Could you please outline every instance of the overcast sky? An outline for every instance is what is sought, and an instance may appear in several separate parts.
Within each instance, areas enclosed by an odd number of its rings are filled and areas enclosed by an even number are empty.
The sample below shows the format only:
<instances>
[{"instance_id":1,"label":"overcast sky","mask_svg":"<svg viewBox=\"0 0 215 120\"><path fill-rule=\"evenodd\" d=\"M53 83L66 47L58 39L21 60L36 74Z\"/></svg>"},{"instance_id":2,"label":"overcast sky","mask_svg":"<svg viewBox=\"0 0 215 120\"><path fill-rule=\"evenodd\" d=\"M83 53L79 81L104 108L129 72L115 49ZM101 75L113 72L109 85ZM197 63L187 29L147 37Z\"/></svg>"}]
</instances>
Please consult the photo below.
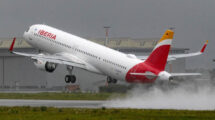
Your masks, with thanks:
<instances>
[{"instance_id":1,"label":"overcast sky","mask_svg":"<svg viewBox=\"0 0 215 120\"><path fill-rule=\"evenodd\" d=\"M199 50L207 38L209 41L209 45L206 51L205 55L187 59L188 68L198 67L199 68L215 68L215 63L211 62L215 55L214 56L215 49L215 11L215 0L0 0L0 37L5 37L22 36L23 32L27 29L27 27L33 24L43 23L63 30L85 38L89 38L104 37L104 31L103 26L107 25L111 26L110 33L110 37L122 37L145 38L158 38L164 33L167 28L171 27L175 27L175 38L173 44L174 47L183 48L190 48L190 52Z\"/></svg>"}]
</instances>

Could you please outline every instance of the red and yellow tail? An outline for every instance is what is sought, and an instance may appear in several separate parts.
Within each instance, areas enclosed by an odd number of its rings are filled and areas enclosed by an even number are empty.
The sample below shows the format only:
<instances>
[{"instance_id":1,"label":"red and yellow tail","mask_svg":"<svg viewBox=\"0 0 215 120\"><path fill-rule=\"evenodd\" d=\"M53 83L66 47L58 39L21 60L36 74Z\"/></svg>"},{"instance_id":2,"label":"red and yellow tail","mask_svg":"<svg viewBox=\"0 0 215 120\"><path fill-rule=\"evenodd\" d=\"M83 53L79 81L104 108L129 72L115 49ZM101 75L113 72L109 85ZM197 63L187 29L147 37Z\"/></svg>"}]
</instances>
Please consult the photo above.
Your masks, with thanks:
<instances>
[{"instance_id":1,"label":"red and yellow tail","mask_svg":"<svg viewBox=\"0 0 215 120\"><path fill-rule=\"evenodd\" d=\"M148 57L144 63L153 67L161 71L162 71L166 68L165 67L167 60L169 52L172 42L173 36L174 36L174 32L171 30L166 30L166 31L162 37L153 50L149 57Z\"/></svg>"}]
</instances>

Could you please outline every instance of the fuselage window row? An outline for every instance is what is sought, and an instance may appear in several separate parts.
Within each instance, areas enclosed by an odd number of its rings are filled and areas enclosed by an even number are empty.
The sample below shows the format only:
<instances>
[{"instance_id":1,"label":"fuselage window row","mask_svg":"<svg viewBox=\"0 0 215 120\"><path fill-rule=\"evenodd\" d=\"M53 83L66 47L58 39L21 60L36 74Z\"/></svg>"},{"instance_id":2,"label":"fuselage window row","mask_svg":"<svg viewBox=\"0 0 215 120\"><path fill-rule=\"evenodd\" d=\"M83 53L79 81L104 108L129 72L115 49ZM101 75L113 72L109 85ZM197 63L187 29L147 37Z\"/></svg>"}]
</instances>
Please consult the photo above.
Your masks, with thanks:
<instances>
[{"instance_id":1,"label":"fuselage window row","mask_svg":"<svg viewBox=\"0 0 215 120\"><path fill-rule=\"evenodd\" d=\"M125 69L127 68L121 65L110 61L105 59L102 60L107 63L108 63L121 68Z\"/></svg>"},{"instance_id":2,"label":"fuselage window row","mask_svg":"<svg viewBox=\"0 0 215 120\"><path fill-rule=\"evenodd\" d=\"M99 57L89 53L79 49L77 49L75 47L75 51L82 53L95 58L98 59L98 58L101 59Z\"/></svg>"}]
</instances>

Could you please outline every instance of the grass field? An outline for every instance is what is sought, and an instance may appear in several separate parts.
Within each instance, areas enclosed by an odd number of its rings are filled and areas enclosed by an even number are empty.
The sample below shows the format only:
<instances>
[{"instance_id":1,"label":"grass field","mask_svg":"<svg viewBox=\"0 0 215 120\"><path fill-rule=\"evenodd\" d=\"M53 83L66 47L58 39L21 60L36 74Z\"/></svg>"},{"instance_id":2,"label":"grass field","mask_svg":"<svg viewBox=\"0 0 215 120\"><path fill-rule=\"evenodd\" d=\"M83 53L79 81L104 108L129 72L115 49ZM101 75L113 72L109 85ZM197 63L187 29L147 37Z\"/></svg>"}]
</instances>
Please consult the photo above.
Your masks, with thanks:
<instances>
[{"instance_id":1,"label":"grass field","mask_svg":"<svg viewBox=\"0 0 215 120\"><path fill-rule=\"evenodd\" d=\"M64 108L40 107L31 107L28 106L24 107L0 107L0 120L215 120L215 111L198 111L176 110L153 110L133 109L108 109L104 108L96 109L72 108ZM125 96L122 94L100 93L0 93L0 99L31 99L54 100L105 100L116 96L121 97Z\"/></svg>"},{"instance_id":2,"label":"grass field","mask_svg":"<svg viewBox=\"0 0 215 120\"><path fill-rule=\"evenodd\" d=\"M211 120L215 119L215 111L197 111L175 110L152 110L132 109L108 109L104 108L98 109L84 109L62 108L58 108L36 107L0 107L0 120Z\"/></svg>"},{"instance_id":3,"label":"grass field","mask_svg":"<svg viewBox=\"0 0 215 120\"><path fill-rule=\"evenodd\" d=\"M48 93L0 93L0 99L32 99L49 100L107 100L108 98L117 96L118 97L123 96L122 94L110 93L50 93L46 92Z\"/></svg>"}]
</instances>

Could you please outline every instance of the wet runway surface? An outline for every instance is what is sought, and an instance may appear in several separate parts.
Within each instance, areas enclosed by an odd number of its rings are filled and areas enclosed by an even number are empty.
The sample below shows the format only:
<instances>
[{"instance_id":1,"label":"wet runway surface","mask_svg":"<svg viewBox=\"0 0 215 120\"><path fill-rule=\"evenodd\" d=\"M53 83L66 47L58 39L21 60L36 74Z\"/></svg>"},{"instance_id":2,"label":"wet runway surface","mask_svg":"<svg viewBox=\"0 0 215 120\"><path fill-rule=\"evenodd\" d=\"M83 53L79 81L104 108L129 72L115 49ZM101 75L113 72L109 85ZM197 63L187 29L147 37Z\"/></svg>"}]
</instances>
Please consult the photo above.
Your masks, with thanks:
<instances>
[{"instance_id":1,"label":"wet runway surface","mask_svg":"<svg viewBox=\"0 0 215 120\"><path fill-rule=\"evenodd\" d=\"M101 108L102 106L105 102L106 101L97 101L81 100L19 100L21 99L17 100L5 99L0 99L0 106L25 106L38 107L42 106L53 107L72 108Z\"/></svg>"}]
</instances>

